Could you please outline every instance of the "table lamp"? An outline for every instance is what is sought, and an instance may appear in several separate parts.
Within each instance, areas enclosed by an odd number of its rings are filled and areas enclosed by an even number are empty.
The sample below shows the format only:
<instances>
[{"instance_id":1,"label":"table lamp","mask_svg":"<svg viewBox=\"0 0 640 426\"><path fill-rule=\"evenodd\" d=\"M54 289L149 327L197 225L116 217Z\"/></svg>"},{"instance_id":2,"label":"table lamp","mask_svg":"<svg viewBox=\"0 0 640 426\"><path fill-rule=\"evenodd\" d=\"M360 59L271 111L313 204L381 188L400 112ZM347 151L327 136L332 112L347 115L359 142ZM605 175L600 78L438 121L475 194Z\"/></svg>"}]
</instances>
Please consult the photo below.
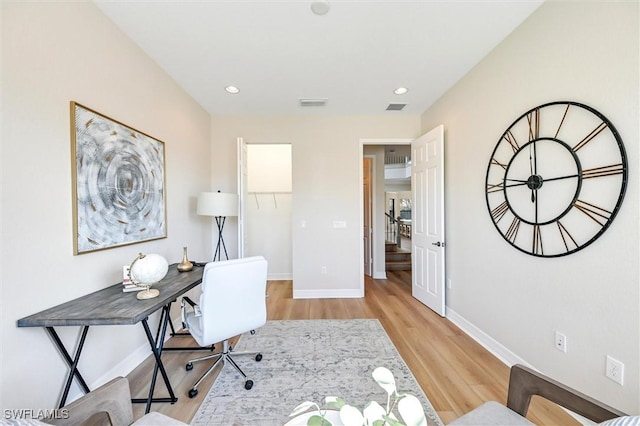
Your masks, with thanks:
<instances>
[{"instance_id":1,"label":"table lamp","mask_svg":"<svg viewBox=\"0 0 640 426\"><path fill-rule=\"evenodd\" d=\"M199 194L197 202L197 215L210 216L214 216L218 230L218 239L215 252L212 261L221 260L221 253L223 249L227 260L228 256L223 237L223 230L226 218L238 215L238 198L237 194L227 193L217 192L204 192Z\"/></svg>"}]
</instances>

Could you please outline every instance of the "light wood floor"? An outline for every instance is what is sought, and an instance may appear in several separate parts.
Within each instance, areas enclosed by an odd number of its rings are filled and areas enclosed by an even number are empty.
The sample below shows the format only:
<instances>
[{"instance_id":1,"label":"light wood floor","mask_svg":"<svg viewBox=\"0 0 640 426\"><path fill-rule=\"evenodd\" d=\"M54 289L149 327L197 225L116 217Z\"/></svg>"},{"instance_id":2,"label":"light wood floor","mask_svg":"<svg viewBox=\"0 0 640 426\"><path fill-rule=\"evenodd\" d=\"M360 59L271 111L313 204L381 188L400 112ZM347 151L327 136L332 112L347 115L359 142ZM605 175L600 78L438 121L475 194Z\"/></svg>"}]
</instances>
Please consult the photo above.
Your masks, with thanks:
<instances>
[{"instance_id":1,"label":"light wood floor","mask_svg":"<svg viewBox=\"0 0 640 426\"><path fill-rule=\"evenodd\" d=\"M411 296L410 271L388 272L388 280L365 279L365 299L293 299L291 281L276 281L267 283L267 311L269 320L377 318L381 323L445 424L489 400L505 403L509 370L506 366L446 319L440 317ZM187 372L184 367L188 359L203 355L203 351L195 352L164 352L163 360L178 400L176 404L154 403L151 409L189 423L210 388L213 376L199 386L199 395L191 400L187 394L193 383L208 366L208 362L195 363L193 371ZM576 421L562 410L534 397L528 416L529 420L539 425L578 425ZM128 376L133 397L146 398L153 363L148 359ZM195 345L190 337L173 336L165 347ZM134 404L134 415L136 419L143 415L145 404ZM166 396L164 384L158 379L156 396Z\"/></svg>"}]
</instances>

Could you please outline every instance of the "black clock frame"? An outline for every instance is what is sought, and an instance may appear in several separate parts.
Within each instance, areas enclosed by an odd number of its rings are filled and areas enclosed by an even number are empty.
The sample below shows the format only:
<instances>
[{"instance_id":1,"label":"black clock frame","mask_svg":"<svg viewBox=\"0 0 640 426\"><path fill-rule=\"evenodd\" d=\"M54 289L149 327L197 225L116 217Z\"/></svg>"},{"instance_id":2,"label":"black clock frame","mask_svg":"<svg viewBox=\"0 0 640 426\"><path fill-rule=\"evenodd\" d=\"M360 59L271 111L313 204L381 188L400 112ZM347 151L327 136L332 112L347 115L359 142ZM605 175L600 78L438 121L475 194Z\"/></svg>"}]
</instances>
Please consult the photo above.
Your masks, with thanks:
<instances>
[{"instance_id":1,"label":"black clock frame","mask_svg":"<svg viewBox=\"0 0 640 426\"><path fill-rule=\"evenodd\" d=\"M575 253L590 245L608 229L619 211L626 193L628 177L628 164L626 152L621 136L611 121L597 110L587 105L572 101L554 101L537 106L524 113L511 123L499 139L491 155L485 178L485 197L487 206L493 225L501 236L512 246L522 252L535 257L552 258L560 257ZM536 137L519 147L510 158L505 170L501 189L496 189L496 185L489 184L489 177L494 158L501 142L519 121L536 111L553 105L567 105L567 110L571 105L589 111L600 119L611 132L615 139L620 152L622 178L619 195L614 208L604 224L601 224L601 229L597 232L586 242L579 245L575 248L564 252L547 255L526 250L515 244L503 233L494 217L489 198L489 194L496 191L503 191L506 204L505 208L521 221L530 225L540 226L556 222L574 208L582 187L583 171L580 159L573 148L565 142L555 137ZM573 198L565 210L554 218L543 222L532 222L521 217L512 207L506 192L508 172L516 156L531 144L543 140L551 141L562 145L571 154L576 164L578 181ZM539 176L532 175L525 183L530 189L537 190L544 184L544 180ZM598 176L605 176L605 173Z\"/></svg>"}]
</instances>

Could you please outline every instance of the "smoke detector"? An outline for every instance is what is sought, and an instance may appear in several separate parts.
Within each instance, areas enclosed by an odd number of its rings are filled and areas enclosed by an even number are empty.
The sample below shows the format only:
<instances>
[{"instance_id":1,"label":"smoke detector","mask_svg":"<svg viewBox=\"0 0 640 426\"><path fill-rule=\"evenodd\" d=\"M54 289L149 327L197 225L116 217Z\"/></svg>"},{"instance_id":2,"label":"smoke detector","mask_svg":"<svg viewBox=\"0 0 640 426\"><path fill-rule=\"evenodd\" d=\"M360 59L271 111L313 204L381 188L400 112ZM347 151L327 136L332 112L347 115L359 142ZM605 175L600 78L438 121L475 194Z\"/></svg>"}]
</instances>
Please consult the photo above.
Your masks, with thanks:
<instances>
[{"instance_id":1,"label":"smoke detector","mask_svg":"<svg viewBox=\"0 0 640 426\"><path fill-rule=\"evenodd\" d=\"M317 0L311 2L311 9L314 14L319 15L324 15L328 13L330 9L330 6L329 1L325 0Z\"/></svg>"}]
</instances>

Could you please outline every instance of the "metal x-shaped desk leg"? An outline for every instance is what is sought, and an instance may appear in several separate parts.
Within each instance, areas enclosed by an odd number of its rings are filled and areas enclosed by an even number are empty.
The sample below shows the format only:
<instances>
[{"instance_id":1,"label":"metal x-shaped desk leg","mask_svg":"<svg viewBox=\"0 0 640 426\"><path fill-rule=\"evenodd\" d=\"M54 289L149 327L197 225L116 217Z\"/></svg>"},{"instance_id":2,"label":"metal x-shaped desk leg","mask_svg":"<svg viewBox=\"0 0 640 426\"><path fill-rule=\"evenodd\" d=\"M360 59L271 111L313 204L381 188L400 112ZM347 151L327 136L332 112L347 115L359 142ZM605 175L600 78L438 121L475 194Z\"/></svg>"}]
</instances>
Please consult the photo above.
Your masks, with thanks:
<instances>
[{"instance_id":1,"label":"metal x-shaped desk leg","mask_svg":"<svg viewBox=\"0 0 640 426\"><path fill-rule=\"evenodd\" d=\"M148 317L141 321L153 354L155 359L155 363L148 395L147 399L131 399L135 403L146 403L145 413L148 413L152 402L166 402L175 403L178 399L174 393L167 374L161 359L162 351L169 315L170 304L163 307L163 313L161 316L162 321L161 326L161 332L159 338L155 341L148 324ZM169 398L153 398L158 369L160 371L170 396Z\"/></svg>"},{"instance_id":2,"label":"metal x-shaped desk leg","mask_svg":"<svg viewBox=\"0 0 640 426\"><path fill-rule=\"evenodd\" d=\"M79 343L73 358L70 355L53 327L44 327L49 334L62 355L65 361L70 367L69 373L65 385L59 404L58 408L61 408L65 405L73 378L75 376L86 394L90 391L84 379L77 368L78 363L84 344L89 327L90 326L83 326Z\"/></svg>"}]
</instances>

